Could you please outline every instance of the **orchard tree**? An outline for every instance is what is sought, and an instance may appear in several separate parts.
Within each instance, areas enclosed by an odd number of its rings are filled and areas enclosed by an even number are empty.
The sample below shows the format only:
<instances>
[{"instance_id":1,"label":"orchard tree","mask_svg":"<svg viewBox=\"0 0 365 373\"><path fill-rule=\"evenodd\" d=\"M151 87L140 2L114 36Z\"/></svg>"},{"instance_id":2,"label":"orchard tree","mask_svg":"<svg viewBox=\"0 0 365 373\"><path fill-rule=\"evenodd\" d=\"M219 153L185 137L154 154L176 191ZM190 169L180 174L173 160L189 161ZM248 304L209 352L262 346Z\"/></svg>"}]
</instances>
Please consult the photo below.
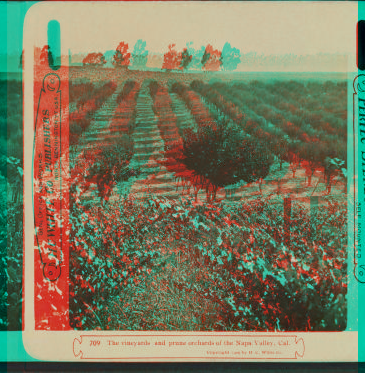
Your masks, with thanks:
<instances>
[{"instance_id":1,"label":"orchard tree","mask_svg":"<svg viewBox=\"0 0 365 373\"><path fill-rule=\"evenodd\" d=\"M113 57L113 65L116 67L125 67L129 66L131 54L128 51L128 43L122 42L118 45L118 46Z\"/></svg>"},{"instance_id":2,"label":"orchard tree","mask_svg":"<svg viewBox=\"0 0 365 373\"><path fill-rule=\"evenodd\" d=\"M192 54L190 54L187 48L184 48L181 54L181 61L180 68L183 70L187 70L192 60Z\"/></svg>"},{"instance_id":3,"label":"orchard tree","mask_svg":"<svg viewBox=\"0 0 365 373\"><path fill-rule=\"evenodd\" d=\"M310 142L301 144L299 152L300 156L303 160L302 164L306 171L306 176L308 179L308 186L310 186L312 177L315 171L320 168L323 167L325 158L326 158L326 154L325 150L322 145L319 141L312 141Z\"/></svg>"},{"instance_id":4,"label":"orchard tree","mask_svg":"<svg viewBox=\"0 0 365 373\"><path fill-rule=\"evenodd\" d=\"M221 65L223 70L230 71L236 70L238 65L241 61L241 54L239 49L232 47L231 47L230 43L226 42L222 50L221 56L220 59Z\"/></svg>"},{"instance_id":5,"label":"orchard tree","mask_svg":"<svg viewBox=\"0 0 365 373\"><path fill-rule=\"evenodd\" d=\"M193 43L194 42L190 42L186 44L186 48L188 52L192 57L191 61L189 65L189 69L201 70L202 66L202 59L205 52L205 47L203 46L199 49L197 49L197 50L192 47Z\"/></svg>"},{"instance_id":6,"label":"orchard tree","mask_svg":"<svg viewBox=\"0 0 365 373\"><path fill-rule=\"evenodd\" d=\"M272 164L273 164L274 158L268 148L264 143L260 142L253 142L253 150L254 154L253 158L254 158L253 164L254 168L253 174L255 179L258 180L260 193L262 193L262 183L265 178L269 175Z\"/></svg>"},{"instance_id":7,"label":"orchard tree","mask_svg":"<svg viewBox=\"0 0 365 373\"><path fill-rule=\"evenodd\" d=\"M198 180L202 181L206 191L208 200L215 199L218 189L230 185L234 184L242 180L247 183L251 183L264 178L268 175L273 159L267 150L259 143L247 137L237 125L229 125L226 121L214 126L199 127L197 131L190 129L185 131L183 135L183 161L188 169L192 170L195 174Z\"/></svg>"},{"instance_id":8,"label":"orchard tree","mask_svg":"<svg viewBox=\"0 0 365 373\"><path fill-rule=\"evenodd\" d=\"M300 167L302 159L301 156L303 155L302 146L304 146L303 143L298 140L288 139L287 150L283 157L284 161L288 162L289 163L289 167L293 174L292 175L293 179L295 176L295 174L298 168Z\"/></svg>"},{"instance_id":9,"label":"orchard tree","mask_svg":"<svg viewBox=\"0 0 365 373\"><path fill-rule=\"evenodd\" d=\"M177 52L175 48L176 44L171 44L168 46L168 50L169 51L164 54L164 58L162 66L162 69L166 69L168 71L176 69L179 69L181 64L181 54Z\"/></svg>"},{"instance_id":10,"label":"orchard tree","mask_svg":"<svg viewBox=\"0 0 365 373\"><path fill-rule=\"evenodd\" d=\"M289 136L285 135L274 139L274 145L273 143L274 152L277 156L279 160L280 164L280 170L282 170L282 166L283 162L288 161L288 156L287 156L289 149Z\"/></svg>"},{"instance_id":11,"label":"orchard tree","mask_svg":"<svg viewBox=\"0 0 365 373\"><path fill-rule=\"evenodd\" d=\"M324 162L324 177L327 189L327 193L330 194L331 192L332 185L335 178L335 177L339 176L345 179L345 183L346 183L346 179L347 171L345 167L344 168L345 162L337 158L332 159L334 158L327 157Z\"/></svg>"},{"instance_id":12,"label":"orchard tree","mask_svg":"<svg viewBox=\"0 0 365 373\"><path fill-rule=\"evenodd\" d=\"M104 65L106 62L105 56L101 53L89 53L83 60L83 65L92 65L97 66Z\"/></svg>"},{"instance_id":13,"label":"orchard tree","mask_svg":"<svg viewBox=\"0 0 365 373\"><path fill-rule=\"evenodd\" d=\"M219 71L221 64L221 52L218 50L213 48L212 45L208 44L205 49L201 62L203 70L210 71Z\"/></svg>"},{"instance_id":14,"label":"orchard tree","mask_svg":"<svg viewBox=\"0 0 365 373\"><path fill-rule=\"evenodd\" d=\"M146 42L141 39L140 39L135 43L134 48L131 57L131 66L133 66L133 68L137 68L142 69L146 67L148 56L148 52L146 49Z\"/></svg>"},{"instance_id":15,"label":"orchard tree","mask_svg":"<svg viewBox=\"0 0 365 373\"><path fill-rule=\"evenodd\" d=\"M108 200L116 184L121 181L127 181L132 176L137 176L137 171L128 167L133 154L134 144L132 139L128 135L124 135L115 142L99 149L91 156L92 158L86 173L85 181L89 183L96 182L98 191L102 204Z\"/></svg>"}]
</instances>

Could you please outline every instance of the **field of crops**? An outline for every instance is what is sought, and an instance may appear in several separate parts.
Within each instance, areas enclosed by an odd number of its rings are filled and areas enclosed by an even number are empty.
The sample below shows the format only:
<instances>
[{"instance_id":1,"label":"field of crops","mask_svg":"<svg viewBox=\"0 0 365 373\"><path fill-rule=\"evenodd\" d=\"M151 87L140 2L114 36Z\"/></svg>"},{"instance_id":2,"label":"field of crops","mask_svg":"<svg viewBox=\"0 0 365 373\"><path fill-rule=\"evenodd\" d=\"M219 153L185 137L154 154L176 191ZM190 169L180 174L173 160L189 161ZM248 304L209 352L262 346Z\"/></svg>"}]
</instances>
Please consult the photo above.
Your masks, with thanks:
<instances>
[{"instance_id":1,"label":"field of crops","mask_svg":"<svg viewBox=\"0 0 365 373\"><path fill-rule=\"evenodd\" d=\"M70 86L70 147L71 181L70 189L71 259L70 317L72 326L78 329L155 330L255 330L260 331L313 330L344 330L346 326L347 261L347 178L346 83L283 81L268 82L254 81L211 81L203 74L145 73L124 73L101 82L96 79L76 79Z\"/></svg>"},{"instance_id":2,"label":"field of crops","mask_svg":"<svg viewBox=\"0 0 365 373\"><path fill-rule=\"evenodd\" d=\"M71 70L70 99L70 145L71 183L70 188L71 256L70 321L77 329L158 330L315 330L344 330L346 326L347 292L347 178L346 83L315 81L263 81L211 79L209 74L139 72L89 68ZM2 229L0 237L1 285L0 329L17 330L21 329L23 212L22 191L22 85L16 81L2 81L0 89L8 99L0 108L2 132L0 152L0 197Z\"/></svg>"}]
</instances>

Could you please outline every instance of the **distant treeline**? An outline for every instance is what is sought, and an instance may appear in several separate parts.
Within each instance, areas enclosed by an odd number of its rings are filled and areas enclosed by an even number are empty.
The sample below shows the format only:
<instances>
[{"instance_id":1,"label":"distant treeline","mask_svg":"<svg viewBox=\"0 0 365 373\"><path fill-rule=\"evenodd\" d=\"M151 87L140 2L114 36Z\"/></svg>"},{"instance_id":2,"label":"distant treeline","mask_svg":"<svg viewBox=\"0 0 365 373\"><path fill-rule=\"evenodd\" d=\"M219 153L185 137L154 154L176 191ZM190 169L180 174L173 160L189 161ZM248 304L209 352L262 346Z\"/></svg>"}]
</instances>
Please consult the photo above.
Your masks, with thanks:
<instances>
[{"instance_id":1,"label":"distant treeline","mask_svg":"<svg viewBox=\"0 0 365 373\"><path fill-rule=\"evenodd\" d=\"M180 52L176 48L176 44L168 44L167 50L164 54L161 68L168 71L175 70L185 71L191 69L191 70L214 71L235 71L241 60L241 53L239 49L232 47L227 41L224 45L222 50L216 49L210 43L197 49L193 49L193 43L189 42ZM98 52L92 52L88 54L83 58L82 63L85 66L89 65L94 66L103 66L111 59L113 66L117 68L126 68L131 67L135 69L144 69L147 64L149 52L146 48L146 41L139 39L135 44L132 51L129 48L129 44L123 41L119 43L115 51L108 51L104 53ZM46 45L42 48L39 57L39 63L42 65L49 64L53 64L55 60L50 46ZM21 54L19 66L21 67L23 62L23 53Z\"/></svg>"}]
</instances>

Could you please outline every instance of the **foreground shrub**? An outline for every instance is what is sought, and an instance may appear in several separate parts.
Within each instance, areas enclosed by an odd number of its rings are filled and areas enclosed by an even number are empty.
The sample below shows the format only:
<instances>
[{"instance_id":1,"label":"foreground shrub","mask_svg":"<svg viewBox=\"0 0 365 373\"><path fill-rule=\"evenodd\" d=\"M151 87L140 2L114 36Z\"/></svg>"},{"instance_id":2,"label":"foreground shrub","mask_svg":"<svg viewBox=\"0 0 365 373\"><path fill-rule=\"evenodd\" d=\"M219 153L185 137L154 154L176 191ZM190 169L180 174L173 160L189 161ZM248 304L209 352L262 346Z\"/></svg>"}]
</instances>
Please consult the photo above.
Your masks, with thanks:
<instances>
[{"instance_id":1,"label":"foreground shrub","mask_svg":"<svg viewBox=\"0 0 365 373\"><path fill-rule=\"evenodd\" d=\"M212 189L212 198L214 199L219 188L234 184L242 180L247 183L251 183L264 178L269 174L270 168L273 162L273 158L267 149L259 142L248 137L235 125L230 126L226 122L218 123L218 127L199 127L197 131L190 129L185 131L183 135L183 161L188 168L194 170L198 179L204 179L206 186L207 194Z\"/></svg>"},{"instance_id":2,"label":"foreground shrub","mask_svg":"<svg viewBox=\"0 0 365 373\"><path fill-rule=\"evenodd\" d=\"M137 171L129 168L129 162L133 155L134 151L134 144L133 139L129 136L125 134L115 139L112 143L99 147L86 150L83 155L78 161L71 173L72 181L70 188L71 201L75 203L80 193L81 188L81 193L85 193L89 188L91 184L96 184L99 196L102 203L108 200L114 187L118 182L127 180L132 176L136 175Z\"/></svg>"}]
</instances>

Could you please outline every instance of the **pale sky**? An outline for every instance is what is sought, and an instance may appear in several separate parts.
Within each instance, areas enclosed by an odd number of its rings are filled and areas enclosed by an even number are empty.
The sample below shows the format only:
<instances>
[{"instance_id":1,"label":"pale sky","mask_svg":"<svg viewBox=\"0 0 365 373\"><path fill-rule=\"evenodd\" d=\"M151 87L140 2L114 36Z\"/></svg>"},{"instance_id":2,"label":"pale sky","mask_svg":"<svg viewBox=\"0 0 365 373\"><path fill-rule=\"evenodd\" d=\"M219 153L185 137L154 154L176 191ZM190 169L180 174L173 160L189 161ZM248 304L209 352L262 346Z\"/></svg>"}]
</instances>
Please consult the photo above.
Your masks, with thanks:
<instances>
[{"instance_id":1,"label":"pale sky","mask_svg":"<svg viewBox=\"0 0 365 373\"><path fill-rule=\"evenodd\" d=\"M323 53L354 54L356 45L355 30L357 19L357 2L197 2L98 2L61 2L43 2L35 5L27 12L24 32L33 33L38 46L47 45L47 22L52 19L58 19L61 25L61 45L65 54L70 49L73 53L97 51L102 52L116 48L120 41L127 41L131 52L136 41L141 38L147 42L147 50L154 53L165 53L169 44L174 42L179 51L189 42L193 40L195 49L209 43L220 50L226 42L239 49L242 54L253 52L266 55L292 54L297 56Z\"/></svg>"}]
</instances>

